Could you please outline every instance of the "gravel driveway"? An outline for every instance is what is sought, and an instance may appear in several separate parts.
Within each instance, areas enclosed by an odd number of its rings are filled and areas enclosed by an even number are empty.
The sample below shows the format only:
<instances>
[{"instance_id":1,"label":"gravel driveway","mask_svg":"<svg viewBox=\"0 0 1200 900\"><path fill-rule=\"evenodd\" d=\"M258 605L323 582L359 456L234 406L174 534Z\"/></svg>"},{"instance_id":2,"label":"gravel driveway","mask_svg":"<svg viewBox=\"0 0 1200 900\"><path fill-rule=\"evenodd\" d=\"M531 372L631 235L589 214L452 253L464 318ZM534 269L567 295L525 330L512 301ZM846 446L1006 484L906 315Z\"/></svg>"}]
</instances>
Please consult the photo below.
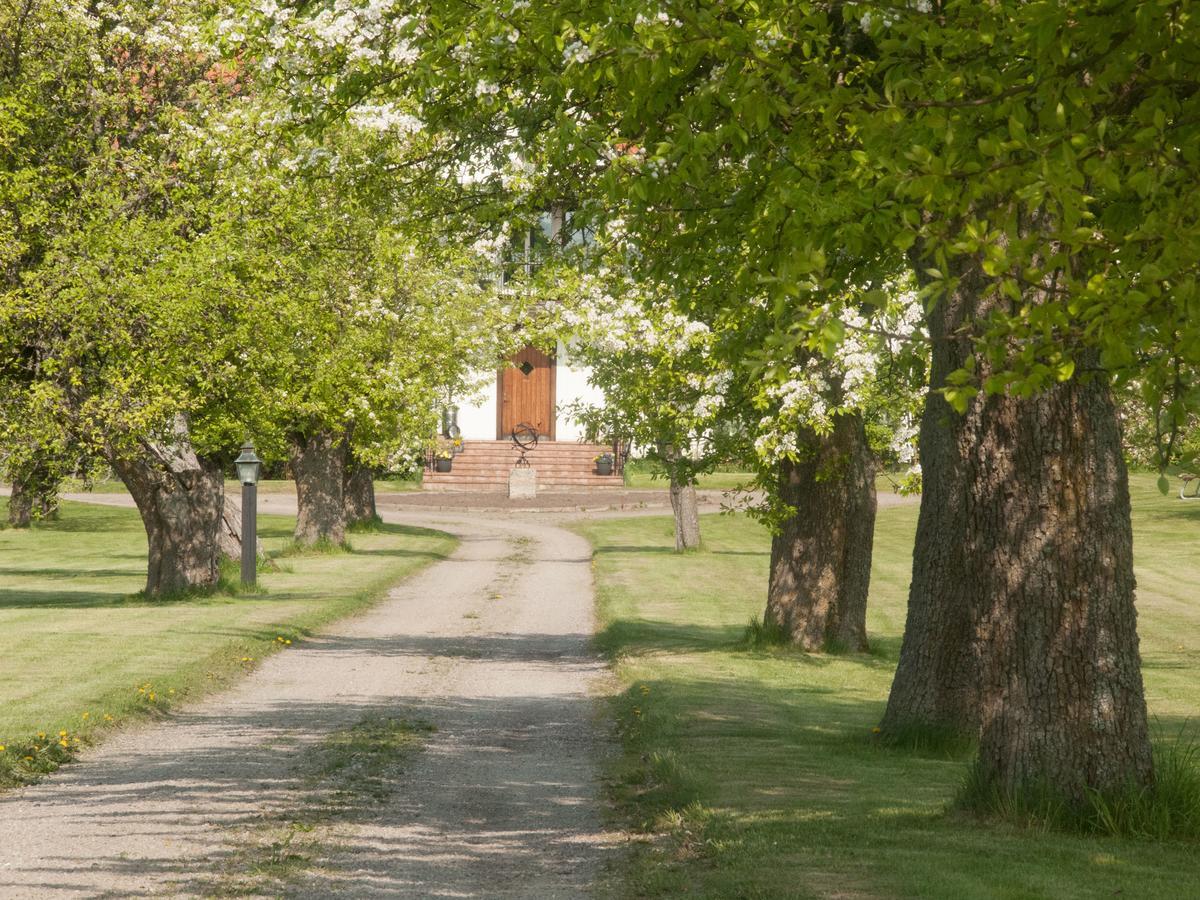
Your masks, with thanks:
<instances>
[{"instance_id":1,"label":"gravel driveway","mask_svg":"<svg viewBox=\"0 0 1200 900\"><path fill-rule=\"evenodd\" d=\"M237 687L172 716L167 722L122 732L39 785L0 797L0 897L203 895L227 888L248 843L271 822L294 813L305 794L304 763L331 733L378 714L431 724L424 747L388 782L386 794L339 818L314 860L289 876L284 893L303 896L474 897L576 897L589 893L607 856L620 850L621 839L603 828L599 780L600 758L610 750L596 697L609 689L607 670L588 648L594 625L589 545L573 533L530 518L385 510L386 520L442 528L462 540L454 555L404 582L374 609L269 659ZM291 498L270 498L263 508L284 513Z\"/></svg>"}]
</instances>

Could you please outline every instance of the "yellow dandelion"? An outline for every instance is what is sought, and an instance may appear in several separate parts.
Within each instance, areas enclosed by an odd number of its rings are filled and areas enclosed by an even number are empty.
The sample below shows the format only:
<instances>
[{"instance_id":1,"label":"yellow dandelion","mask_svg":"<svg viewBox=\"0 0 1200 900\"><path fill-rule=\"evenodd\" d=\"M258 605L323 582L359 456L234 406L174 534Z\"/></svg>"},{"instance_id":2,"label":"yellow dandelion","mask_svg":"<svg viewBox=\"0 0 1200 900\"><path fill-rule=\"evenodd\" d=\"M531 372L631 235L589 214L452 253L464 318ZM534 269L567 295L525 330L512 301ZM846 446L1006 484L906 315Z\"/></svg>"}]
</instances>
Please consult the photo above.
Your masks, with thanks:
<instances>
[{"instance_id":1,"label":"yellow dandelion","mask_svg":"<svg viewBox=\"0 0 1200 900\"><path fill-rule=\"evenodd\" d=\"M90 713L86 711L82 714L81 718L84 720L88 720L90 717Z\"/></svg>"},{"instance_id":2,"label":"yellow dandelion","mask_svg":"<svg viewBox=\"0 0 1200 900\"><path fill-rule=\"evenodd\" d=\"M174 695L175 691L174 689L169 689L168 694L170 695Z\"/></svg>"},{"instance_id":3,"label":"yellow dandelion","mask_svg":"<svg viewBox=\"0 0 1200 900\"><path fill-rule=\"evenodd\" d=\"M149 700L153 702L156 698L155 692L151 692L148 696Z\"/></svg>"},{"instance_id":4,"label":"yellow dandelion","mask_svg":"<svg viewBox=\"0 0 1200 900\"><path fill-rule=\"evenodd\" d=\"M60 738L66 737L68 733L66 730L60 730L59 735Z\"/></svg>"},{"instance_id":5,"label":"yellow dandelion","mask_svg":"<svg viewBox=\"0 0 1200 900\"><path fill-rule=\"evenodd\" d=\"M38 740L44 740L46 737L46 733L44 732L39 732L37 735Z\"/></svg>"},{"instance_id":6,"label":"yellow dandelion","mask_svg":"<svg viewBox=\"0 0 1200 900\"><path fill-rule=\"evenodd\" d=\"M25 756L23 760L27 763L32 763L35 759L31 756Z\"/></svg>"},{"instance_id":7,"label":"yellow dandelion","mask_svg":"<svg viewBox=\"0 0 1200 900\"><path fill-rule=\"evenodd\" d=\"M110 722L114 721L114 720L113 716L109 714L105 714L103 718L105 722Z\"/></svg>"},{"instance_id":8,"label":"yellow dandelion","mask_svg":"<svg viewBox=\"0 0 1200 900\"><path fill-rule=\"evenodd\" d=\"M875 734L880 734L881 732L881 728L877 726L872 728L872 733Z\"/></svg>"},{"instance_id":9,"label":"yellow dandelion","mask_svg":"<svg viewBox=\"0 0 1200 900\"><path fill-rule=\"evenodd\" d=\"M6 750L6 746L4 744L0 744L0 752L4 752Z\"/></svg>"},{"instance_id":10,"label":"yellow dandelion","mask_svg":"<svg viewBox=\"0 0 1200 900\"><path fill-rule=\"evenodd\" d=\"M62 747L67 748L69 747L69 742L64 738L58 742Z\"/></svg>"}]
</instances>

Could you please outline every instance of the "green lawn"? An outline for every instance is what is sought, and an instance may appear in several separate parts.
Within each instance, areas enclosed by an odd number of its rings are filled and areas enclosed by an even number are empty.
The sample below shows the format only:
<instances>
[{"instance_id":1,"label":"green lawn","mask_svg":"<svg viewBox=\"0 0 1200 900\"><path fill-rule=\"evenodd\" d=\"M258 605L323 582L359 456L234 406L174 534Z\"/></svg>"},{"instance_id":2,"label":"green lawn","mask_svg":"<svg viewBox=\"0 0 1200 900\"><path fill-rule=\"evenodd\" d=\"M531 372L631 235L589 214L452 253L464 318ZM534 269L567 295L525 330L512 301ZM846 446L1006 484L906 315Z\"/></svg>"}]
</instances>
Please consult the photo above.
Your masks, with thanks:
<instances>
[{"instance_id":1,"label":"green lawn","mask_svg":"<svg viewBox=\"0 0 1200 900\"><path fill-rule=\"evenodd\" d=\"M625 487L639 489L667 489L669 485L665 477L663 468L656 461L645 459L635 459L627 462L624 472ZM749 484L754 477L750 473L734 471L717 471L700 475L696 484L700 489L715 490L732 490Z\"/></svg>"},{"instance_id":2,"label":"green lawn","mask_svg":"<svg viewBox=\"0 0 1200 900\"><path fill-rule=\"evenodd\" d=\"M611 772L619 812L649 833L615 875L619 894L635 896L776 897L1062 898L1195 896L1200 879L1200 847L1037 832L980 822L946 810L966 770L966 761L885 749L874 745L871 730L881 716L899 648L917 510L915 506L882 509L878 520L869 625L875 650L870 656L826 656L743 649L738 645L747 621L763 611L768 535L745 517L705 516L703 551L690 556L675 555L669 518L610 519L580 526L594 544L604 649L613 656L624 691L614 705L626 752ZM1157 494L1152 476L1136 476L1134 486L1141 637L1150 710L1159 733L1169 739L1200 713L1200 579L1193 562L1200 535L1200 506Z\"/></svg>"},{"instance_id":3,"label":"green lawn","mask_svg":"<svg viewBox=\"0 0 1200 900\"><path fill-rule=\"evenodd\" d=\"M68 479L64 484L62 489L64 493L90 492L97 493L125 493L127 489L122 482L115 480L99 480L87 485L75 479ZM374 480L377 493L403 492L421 490L421 473L411 478L382 478ZM259 482L258 489L260 493L279 494L295 493L295 482L287 479L269 479ZM227 492L240 492L241 484L236 480L226 480L225 486Z\"/></svg>"},{"instance_id":4,"label":"green lawn","mask_svg":"<svg viewBox=\"0 0 1200 900\"><path fill-rule=\"evenodd\" d=\"M169 602L148 601L137 595L144 583L146 543L137 511L64 502L61 519L29 530L0 529L0 746L0 785L20 779L31 744L47 748L34 754L33 769L48 769L64 755L57 745L62 730L73 752L76 738L84 743L131 716L148 714L232 680L267 654L288 647L280 638L297 642L320 625L365 607L382 596L388 586L453 549L453 539L438 532L395 526L351 536L353 551L319 555L288 555L277 560L277 569L261 573L262 593L234 596L219 594ZM274 556L290 542L293 519L264 515L258 521L266 551ZM6 513L6 501L0 498L0 518Z\"/></svg>"}]
</instances>

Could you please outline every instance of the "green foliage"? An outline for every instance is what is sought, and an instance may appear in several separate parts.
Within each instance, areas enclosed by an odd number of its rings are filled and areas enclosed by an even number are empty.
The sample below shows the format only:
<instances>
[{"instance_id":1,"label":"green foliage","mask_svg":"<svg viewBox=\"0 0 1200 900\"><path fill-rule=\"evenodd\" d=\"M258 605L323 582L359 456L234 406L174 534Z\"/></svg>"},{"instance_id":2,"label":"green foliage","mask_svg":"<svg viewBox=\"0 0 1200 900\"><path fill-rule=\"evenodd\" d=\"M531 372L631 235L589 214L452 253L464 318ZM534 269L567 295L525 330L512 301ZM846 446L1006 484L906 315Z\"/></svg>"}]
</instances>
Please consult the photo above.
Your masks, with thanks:
<instances>
[{"instance_id":1,"label":"green foliage","mask_svg":"<svg viewBox=\"0 0 1200 900\"><path fill-rule=\"evenodd\" d=\"M915 271L927 305L940 304L969 277L989 310L976 324L979 367L954 374L945 396L960 411L980 391L1031 395L1058 382L1104 373L1121 381L1137 376L1163 399L1170 430L1199 402L1177 370L1200 359L1200 326L1195 312L1200 231L1194 212L1200 199L1199 30L1192 4L1161 0L1135 4L972 2L809 4L770 0L727 9L722 3L669 4L655 11L623 3L440 4L434 16L419 4L398 3L348 33L323 6L298 24L276 17L259 25L295 54L289 77L318 67L323 77L296 90L298 108L327 116L368 99L420 97L424 126L444 138L430 168L445 172L470 160L493 171L466 192L504 198L518 162L530 169L520 200L563 199L593 222L618 219L633 251L626 260L640 281L671 285L685 314L710 324L734 322L731 360L762 352L765 364L795 363L795 348L809 343L825 353L843 338L839 315L826 315L831 300L854 288L872 308L889 280Z\"/></svg>"}]
</instances>

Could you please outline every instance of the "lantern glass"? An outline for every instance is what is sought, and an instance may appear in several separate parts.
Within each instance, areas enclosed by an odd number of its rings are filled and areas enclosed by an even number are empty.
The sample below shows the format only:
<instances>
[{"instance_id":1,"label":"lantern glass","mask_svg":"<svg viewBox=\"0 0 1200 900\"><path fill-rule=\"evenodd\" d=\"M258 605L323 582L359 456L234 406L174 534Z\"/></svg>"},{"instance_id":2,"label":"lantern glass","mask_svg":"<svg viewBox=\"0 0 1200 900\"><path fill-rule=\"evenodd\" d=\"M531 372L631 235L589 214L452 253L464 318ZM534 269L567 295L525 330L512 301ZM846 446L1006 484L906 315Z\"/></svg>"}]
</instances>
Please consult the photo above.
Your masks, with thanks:
<instances>
[{"instance_id":1,"label":"lantern glass","mask_svg":"<svg viewBox=\"0 0 1200 900\"><path fill-rule=\"evenodd\" d=\"M261 460L256 456L252 444L248 443L242 447L240 455L235 461L239 479L244 485L253 485L257 483L261 466Z\"/></svg>"}]
</instances>

